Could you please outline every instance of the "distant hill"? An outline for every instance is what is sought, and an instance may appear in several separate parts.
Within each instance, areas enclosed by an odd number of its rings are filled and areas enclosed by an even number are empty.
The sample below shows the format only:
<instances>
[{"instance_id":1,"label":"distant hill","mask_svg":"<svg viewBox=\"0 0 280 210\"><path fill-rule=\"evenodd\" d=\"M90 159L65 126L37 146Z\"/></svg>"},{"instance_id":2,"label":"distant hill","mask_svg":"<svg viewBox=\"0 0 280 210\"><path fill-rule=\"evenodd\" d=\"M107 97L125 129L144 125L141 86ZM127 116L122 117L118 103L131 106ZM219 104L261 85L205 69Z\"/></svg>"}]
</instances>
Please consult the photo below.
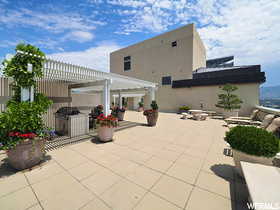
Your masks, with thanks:
<instances>
[{"instance_id":1,"label":"distant hill","mask_svg":"<svg viewBox=\"0 0 280 210\"><path fill-rule=\"evenodd\" d=\"M260 99L280 99L280 84L279 86L263 87L260 88Z\"/></svg>"}]
</instances>

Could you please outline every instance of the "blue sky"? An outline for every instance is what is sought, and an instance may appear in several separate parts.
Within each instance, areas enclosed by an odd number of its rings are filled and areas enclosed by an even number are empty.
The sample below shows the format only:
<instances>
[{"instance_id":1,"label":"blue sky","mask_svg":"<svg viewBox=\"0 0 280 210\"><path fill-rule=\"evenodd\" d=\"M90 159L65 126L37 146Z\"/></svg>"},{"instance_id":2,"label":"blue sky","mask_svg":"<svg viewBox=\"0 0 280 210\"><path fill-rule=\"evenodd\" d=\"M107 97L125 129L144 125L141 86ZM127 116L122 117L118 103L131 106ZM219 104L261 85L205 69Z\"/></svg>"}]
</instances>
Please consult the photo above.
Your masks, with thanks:
<instances>
[{"instance_id":1,"label":"blue sky","mask_svg":"<svg viewBox=\"0 0 280 210\"><path fill-rule=\"evenodd\" d=\"M279 0L74 0L0 0L0 59L4 58L8 53L12 53L16 44L23 41L38 46L47 54L53 58L77 64L86 65L99 70L109 71L109 56L110 52L146 39L189 23L195 23L198 31L207 49L207 57L211 58L231 55L235 55L235 65L262 64L262 70L266 72L267 81L264 86L280 85L280 5Z\"/></svg>"}]
</instances>

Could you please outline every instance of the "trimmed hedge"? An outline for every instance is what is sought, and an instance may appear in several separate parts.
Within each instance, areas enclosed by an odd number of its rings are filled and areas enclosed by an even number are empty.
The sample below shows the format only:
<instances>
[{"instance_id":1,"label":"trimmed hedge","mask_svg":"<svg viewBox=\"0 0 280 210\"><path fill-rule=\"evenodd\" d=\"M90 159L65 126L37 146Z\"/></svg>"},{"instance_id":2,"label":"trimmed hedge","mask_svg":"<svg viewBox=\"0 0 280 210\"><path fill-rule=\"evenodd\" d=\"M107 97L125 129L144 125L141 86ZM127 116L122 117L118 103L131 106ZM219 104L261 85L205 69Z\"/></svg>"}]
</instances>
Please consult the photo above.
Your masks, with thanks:
<instances>
[{"instance_id":1,"label":"trimmed hedge","mask_svg":"<svg viewBox=\"0 0 280 210\"><path fill-rule=\"evenodd\" d=\"M270 157L274 157L277 153L279 150L279 140L276 136L269 132L263 129L254 127L252 126L236 126L226 133L225 141L229 143L233 149L252 155L259 156Z\"/></svg>"}]
</instances>

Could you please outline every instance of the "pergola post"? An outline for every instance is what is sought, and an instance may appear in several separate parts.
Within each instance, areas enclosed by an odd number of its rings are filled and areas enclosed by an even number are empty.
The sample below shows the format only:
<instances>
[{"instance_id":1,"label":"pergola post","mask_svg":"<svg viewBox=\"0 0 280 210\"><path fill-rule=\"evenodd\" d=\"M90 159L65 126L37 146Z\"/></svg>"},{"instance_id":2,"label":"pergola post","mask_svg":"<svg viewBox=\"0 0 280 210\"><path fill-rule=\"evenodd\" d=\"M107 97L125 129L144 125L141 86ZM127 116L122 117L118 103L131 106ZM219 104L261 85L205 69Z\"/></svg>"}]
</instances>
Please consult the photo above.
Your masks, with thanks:
<instances>
[{"instance_id":1,"label":"pergola post","mask_svg":"<svg viewBox=\"0 0 280 210\"><path fill-rule=\"evenodd\" d=\"M21 101L28 101L33 102L34 100L34 88L33 86L29 88L25 88L21 87ZM31 63L30 65L28 62L27 68L28 72L32 72L33 67Z\"/></svg>"},{"instance_id":2,"label":"pergola post","mask_svg":"<svg viewBox=\"0 0 280 210\"><path fill-rule=\"evenodd\" d=\"M156 92L155 88L152 87L150 88L149 89L150 103L155 100L155 90Z\"/></svg>"},{"instance_id":3,"label":"pergola post","mask_svg":"<svg viewBox=\"0 0 280 210\"><path fill-rule=\"evenodd\" d=\"M113 96L113 101L115 107L116 105L116 98L117 97Z\"/></svg>"},{"instance_id":4,"label":"pergola post","mask_svg":"<svg viewBox=\"0 0 280 210\"><path fill-rule=\"evenodd\" d=\"M119 91L118 94L118 98L119 102L118 100L119 104L119 108L122 108L123 104L122 106L122 100L121 91Z\"/></svg>"},{"instance_id":5,"label":"pergola post","mask_svg":"<svg viewBox=\"0 0 280 210\"><path fill-rule=\"evenodd\" d=\"M107 116L110 114L110 88L112 81L107 79L104 81L103 94L103 103L104 111L104 115Z\"/></svg>"}]
</instances>

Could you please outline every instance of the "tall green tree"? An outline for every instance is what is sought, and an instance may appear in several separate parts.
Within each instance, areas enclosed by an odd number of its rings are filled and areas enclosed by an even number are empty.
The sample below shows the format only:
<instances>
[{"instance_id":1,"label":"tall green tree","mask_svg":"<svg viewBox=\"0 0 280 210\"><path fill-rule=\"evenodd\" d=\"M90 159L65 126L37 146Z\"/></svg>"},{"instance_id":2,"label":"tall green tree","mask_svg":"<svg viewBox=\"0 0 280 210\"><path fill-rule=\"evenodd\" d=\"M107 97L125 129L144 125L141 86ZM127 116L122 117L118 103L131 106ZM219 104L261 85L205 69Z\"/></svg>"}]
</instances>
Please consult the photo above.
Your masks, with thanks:
<instances>
[{"instance_id":1,"label":"tall green tree","mask_svg":"<svg viewBox=\"0 0 280 210\"><path fill-rule=\"evenodd\" d=\"M238 88L236 86L228 84L227 84L222 87L222 89L223 93L217 95L219 99L216 105L216 107L222 108L226 110L231 111L235 109L240 109L243 102L237 95L233 94Z\"/></svg>"}]
</instances>

